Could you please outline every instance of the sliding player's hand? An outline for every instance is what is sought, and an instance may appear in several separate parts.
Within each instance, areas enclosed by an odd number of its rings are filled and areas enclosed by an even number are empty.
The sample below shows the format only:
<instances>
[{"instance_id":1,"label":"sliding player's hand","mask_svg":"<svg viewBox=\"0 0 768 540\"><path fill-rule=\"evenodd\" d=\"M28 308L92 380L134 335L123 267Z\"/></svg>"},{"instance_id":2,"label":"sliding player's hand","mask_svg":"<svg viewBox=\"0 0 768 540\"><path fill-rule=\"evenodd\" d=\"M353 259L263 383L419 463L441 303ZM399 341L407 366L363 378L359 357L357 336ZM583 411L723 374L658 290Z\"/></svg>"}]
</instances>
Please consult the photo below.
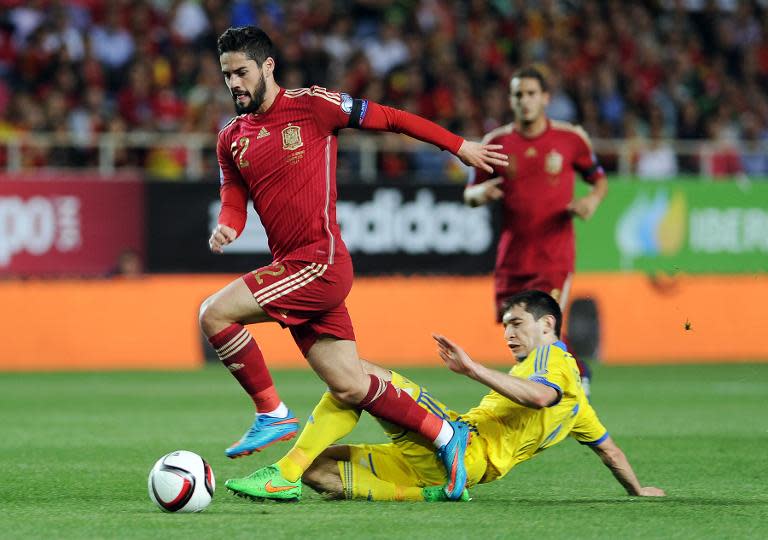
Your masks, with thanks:
<instances>
[{"instance_id":1,"label":"sliding player's hand","mask_svg":"<svg viewBox=\"0 0 768 540\"><path fill-rule=\"evenodd\" d=\"M210 250L214 253L223 253L223 247L233 242L237 237L237 233L235 229L227 226L219 224L214 229L209 239L209 244Z\"/></svg>"},{"instance_id":2,"label":"sliding player's hand","mask_svg":"<svg viewBox=\"0 0 768 540\"><path fill-rule=\"evenodd\" d=\"M475 363L462 348L442 335L436 334L432 334L432 336L438 344L438 353L441 358L449 369L455 372L466 376L471 377L474 372Z\"/></svg>"},{"instance_id":3,"label":"sliding player's hand","mask_svg":"<svg viewBox=\"0 0 768 540\"><path fill-rule=\"evenodd\" d=\"M656 487L650 486L641 487L636 496L651 497L663 497L667 495L664 490Z\"/></svg>"},{"instance_id":4,"label":"sliding player's hand","mask_svg":"<svg viewBox=\"0 0 768 540\"><path fill-rule=\"evenodd\" d=\"M497 151L503 149L502 145L487 145L475 142L465 140L456 154L466 165L482 169L491 174L494 173L494 166L506 168L509 164L508 156Z\"/></svg>"}]
</instances>

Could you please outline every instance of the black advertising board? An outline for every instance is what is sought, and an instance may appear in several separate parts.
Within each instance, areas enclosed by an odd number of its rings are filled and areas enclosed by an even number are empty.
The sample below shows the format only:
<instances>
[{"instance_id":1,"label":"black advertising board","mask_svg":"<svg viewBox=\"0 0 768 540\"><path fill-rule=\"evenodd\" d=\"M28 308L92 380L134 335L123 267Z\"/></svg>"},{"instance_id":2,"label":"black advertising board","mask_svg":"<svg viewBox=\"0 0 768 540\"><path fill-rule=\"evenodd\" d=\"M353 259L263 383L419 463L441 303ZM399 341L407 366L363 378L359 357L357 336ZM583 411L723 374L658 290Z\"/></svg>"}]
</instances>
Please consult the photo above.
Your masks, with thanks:
<instances>
[{"instance_id":1,"label":"black advertising board","mask_svg":"<svg viewBox=\"0 0 768 540\"><path fill-rule=\"evenodd\" d=\"M338 187L337 216L345 243L352 254L356 275L407 274L445 274L464 275L489 273L493 266L497 228L494 223L494 213L489 207L469 208L462 204L462 185L349 185L343 184ZM209 252L207 242L210 231L215 225L219 209L218 185L189 183L149 183L147 190L147 270L154 272L187 272L240 273L268 264L271 260L264 231L253 209L249 208L248 222L244 233L220 256Z\"/></svg>"}]
</instances>

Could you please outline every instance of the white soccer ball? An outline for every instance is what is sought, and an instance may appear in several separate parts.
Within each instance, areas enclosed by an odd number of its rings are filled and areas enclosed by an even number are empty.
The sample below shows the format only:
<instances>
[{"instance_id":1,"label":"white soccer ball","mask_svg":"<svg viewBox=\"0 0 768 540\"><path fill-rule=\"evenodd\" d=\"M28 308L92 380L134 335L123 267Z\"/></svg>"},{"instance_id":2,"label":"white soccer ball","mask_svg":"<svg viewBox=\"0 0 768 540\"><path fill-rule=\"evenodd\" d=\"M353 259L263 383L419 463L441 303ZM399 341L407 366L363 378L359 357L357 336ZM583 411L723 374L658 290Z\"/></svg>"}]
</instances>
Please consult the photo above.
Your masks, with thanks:
<instances>
[{"instance_id":1,"label":"white soccer ball","mask_svg":"<svg viewBox=\"0 0 768 540\"><path fill-rule=\"evenodd\" d=\"M211 502L215 489L215 479L210 465L199 455L193 452L182 450L167 453L157 461L149 473L148 482L148 491L150 499L165 512L199 512L205 509Z\"/></svg>"}]
</instances>

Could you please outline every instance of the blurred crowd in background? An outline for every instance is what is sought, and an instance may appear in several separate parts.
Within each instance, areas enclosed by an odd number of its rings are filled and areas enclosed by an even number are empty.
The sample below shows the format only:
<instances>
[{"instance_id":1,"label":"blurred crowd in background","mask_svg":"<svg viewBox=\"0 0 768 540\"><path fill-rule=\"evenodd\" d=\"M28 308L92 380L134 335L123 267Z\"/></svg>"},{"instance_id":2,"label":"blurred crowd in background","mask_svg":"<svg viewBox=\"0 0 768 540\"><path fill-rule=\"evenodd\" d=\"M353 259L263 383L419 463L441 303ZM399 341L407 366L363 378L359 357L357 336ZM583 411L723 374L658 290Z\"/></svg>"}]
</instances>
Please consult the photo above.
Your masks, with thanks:
<instances>
[{"instance_id":1,"label":"blurred crowd in background","mask_svg":"<svg viewBox=\"0 0 768 540\"><path fill-rule=\"evenodd\" d=\"M517 67L534 63L546 66L551 88L550 117L580 124L596 139L625 139L632 149L632 162L638 177L661 178L702 170L696 156L681 156L673 150L669 140L706 141L717 155L706 171L713 176L768 175L768 155L760 149L768 138L768 5L762 1L476 0L233 0L70 0L0 0L0 141L38 131L86 142L101 133L150 132L215 134L233 113L232 101L224 85L215 48L217 36L229 27L256 23L272 37L278 51L277 81L287 89L316 84L423 115L466 137L477 139L493 128L512 120L508 100L508 80ZM27 166L93 166L97 156L86 148L26 153ZM185 157L151 150L118 156L118 165L141 165L162 172L166 161ZM396 177L408 168L407 158L395 152L379 161L382 175Z\"/></svg>"}]
</instances>

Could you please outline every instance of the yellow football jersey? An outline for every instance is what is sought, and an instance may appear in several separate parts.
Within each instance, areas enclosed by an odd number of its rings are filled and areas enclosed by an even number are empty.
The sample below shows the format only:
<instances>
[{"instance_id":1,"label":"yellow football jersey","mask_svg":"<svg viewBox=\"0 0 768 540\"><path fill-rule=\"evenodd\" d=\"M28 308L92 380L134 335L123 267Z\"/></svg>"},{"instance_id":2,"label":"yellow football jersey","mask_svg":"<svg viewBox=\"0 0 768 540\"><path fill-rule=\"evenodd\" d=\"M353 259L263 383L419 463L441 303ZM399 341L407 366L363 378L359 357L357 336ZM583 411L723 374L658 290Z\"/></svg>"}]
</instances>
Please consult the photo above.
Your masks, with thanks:
<instances>
[{"instance_id":1,"label":"yellow football jersey","mask_svg":"<svg viewBox=\"0 0 768 540\"><path fill-rule=\"evenodd\" d=\"M504 476L514 466L562 440L569 434L584 444L597 445L609 435L590 405L581 386L579 371L574 358L567 350L564 343L559 341L554 344L536 349L509 371L510 375L538 382L554 388L558 394L558 399L550 406L540 409L529 408L516 403L494 391L486 395L479 405L461 417L486 444L487 468L481 482L489 482Z\"/></svg>"}]
</instances>

